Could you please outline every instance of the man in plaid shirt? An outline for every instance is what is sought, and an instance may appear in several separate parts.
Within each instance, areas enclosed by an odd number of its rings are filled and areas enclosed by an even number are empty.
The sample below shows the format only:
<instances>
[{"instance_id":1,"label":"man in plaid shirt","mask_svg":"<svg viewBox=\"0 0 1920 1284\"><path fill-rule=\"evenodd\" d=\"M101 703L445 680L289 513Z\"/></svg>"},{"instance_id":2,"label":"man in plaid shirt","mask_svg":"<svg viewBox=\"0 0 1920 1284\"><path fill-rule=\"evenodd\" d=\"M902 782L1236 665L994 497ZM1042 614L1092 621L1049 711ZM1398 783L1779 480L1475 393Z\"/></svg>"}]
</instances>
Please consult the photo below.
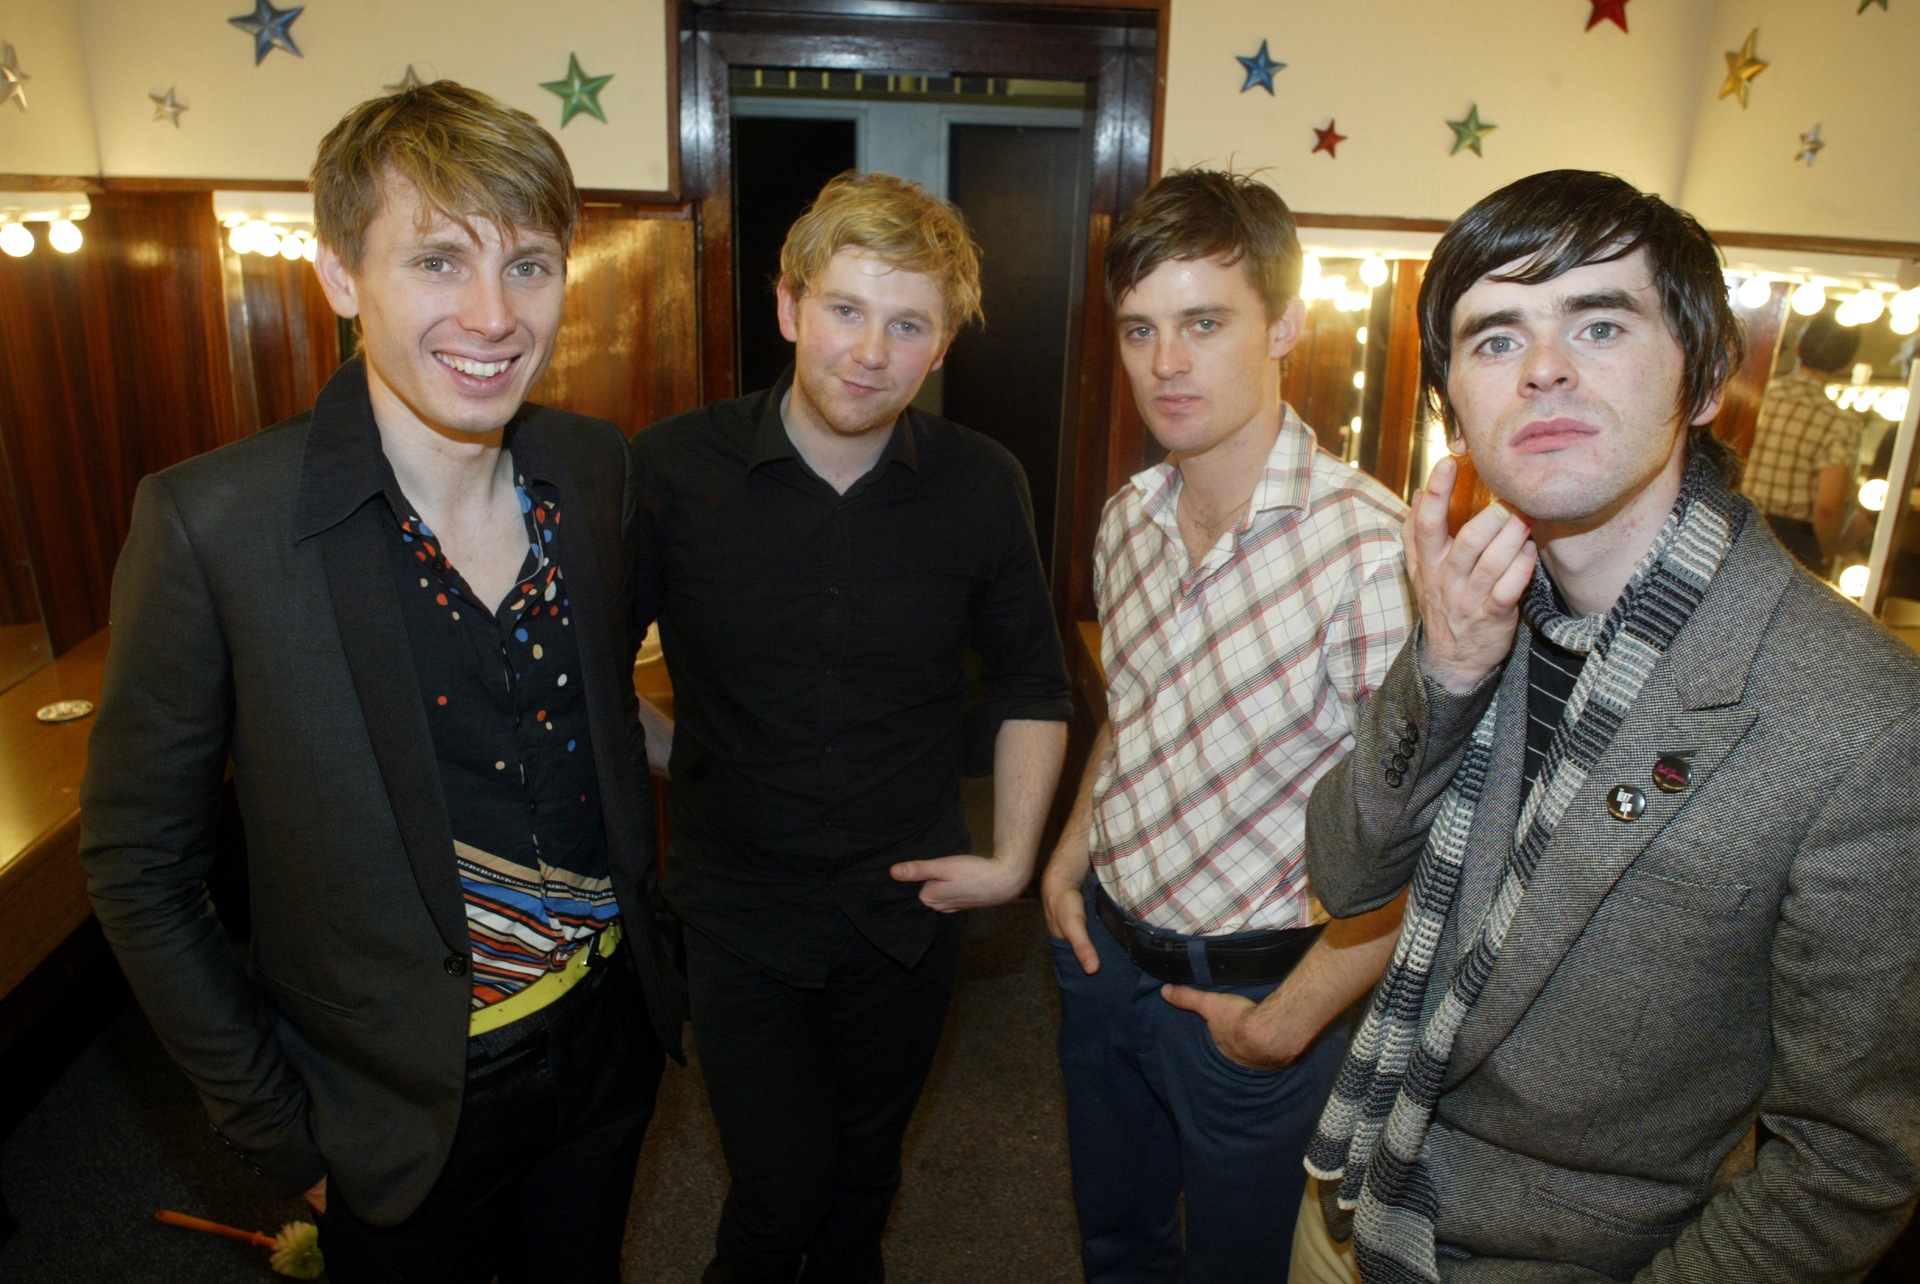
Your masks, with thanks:
<instances>
[{"instance_id":1,"label":"man in plaid shirt","mask_svg":"<svg viewBox=\"0 0 1920 1284\"><path fill-rule=\"evenodd\" d=\"M1392 950L1400 905L1330 926L1307 884L1303 860L1305 804L1313 785L1349 748L1359 705L1380 681L1410 631L1411 609L1399 534L1406 506L1383 486L1324 451L1281 396L1280 361L1302 336L1301 254L1291 215L1274 191L1244 176L1196 170L1166 175L1119 222L1106 255L1106 283L1137 404L1169 460L1138 475L1106 504L1094 561L1111 722L1097 736L1069 824L1042 881L1062 1000L1061 1051L1084 1270L1089 1281L1284 1280L1305 1177L1301 1156L1347 1046L1347 1009L1371 988Z\"/></svg>"},{"instance_id":2,"label":"man in plaid shirt","mask_svg":"<svg viewBox=\"0 0 1920 1284\"><path fill-rule=\"evenodd\" d=\"M1841 326L1829 312L1814 316L1798 340L1796 369L1767 386L1740 489L1753 500L1784 545L1808 568L1821 576L1842 541L1842 528L1848 516L1862 428L1861 418L1838 407L1825 396L1825 385L1839 379L1858 350L1859 330Z\"/></svg>"}]
</instances>

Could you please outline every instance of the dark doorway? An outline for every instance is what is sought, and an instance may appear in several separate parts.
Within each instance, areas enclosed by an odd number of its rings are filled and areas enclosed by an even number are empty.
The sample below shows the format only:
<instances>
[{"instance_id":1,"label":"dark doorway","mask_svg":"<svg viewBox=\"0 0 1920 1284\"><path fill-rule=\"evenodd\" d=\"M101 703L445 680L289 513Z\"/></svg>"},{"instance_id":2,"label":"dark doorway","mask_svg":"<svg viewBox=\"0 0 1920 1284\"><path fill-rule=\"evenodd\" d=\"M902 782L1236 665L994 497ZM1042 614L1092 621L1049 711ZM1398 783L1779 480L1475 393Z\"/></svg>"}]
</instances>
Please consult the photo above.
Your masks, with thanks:
<instances>
[{"instance_id":1,"label":"dark doorway","mask_svg":"<svg viewBox=\"0 0 1920 1284\"><path fill-rule=\"evenodd\" d=\"M949 196L965 214L982 252L982 291L987 310L987 326L961 333L947 358L944 395L946 416L990 435L1015 454L1028 476L1043 561L1050 565L1065 402L1071 320L1080 308L1078 265L1084 253L1080 235L1085 219L1080 176L1080 130L955 123L948 134Z\"/></svg>"},{"instance_id":2,"label":"dark doorway","mask_svg":"<svg viewBox=\"0 0 1920 1284\"><path fill-rule=\"evenodd\" d=\"M791 360L791 347L778 331L774 286L779 273L779 253L787 231L829 179L856 164L856 126L852 119L739 118L734 121L733 171L740 392L750 392L772 386Z\"/></svg>"},{"instance_id":3,"label":"dark doorway","mask_svg":"<svg viewBox=\"0 0 1920 1284\"><path fill-rule=\"evenodd\" d=\"M756 291L736 287L735 118L731 108L736 75L756 69L811 69L820 90L840 90L843 76L857 88L863 76L915 68L923 90L944 81L1051 79L1084 85L1085 202L1076 215L1083 251L1065 255L1068 269L1082 282L1103 253L1112 220L1145 188L1158 162L1155 152L1159 54L1165 38L1168 0L1113 0L1106 4L929 2L915 0L730 0L722 5L681 0L675 7L681 187L699 205L702 393L707 400L736 394L741 374L738 314ZM1060 432L1051 497L1051 567L1056 611L1063 628L1092 617L1091 554L1099 513L1107 495L1142 465L1146 434L1115 366L1111 320L1100 290L1085 287L1065 318L1064 404L1050 416ZM1043 468L1030 463L1037 508L1043 501ZM967 417L943 399L943 408L964 423Z\"/></svg>"}]
</instances>

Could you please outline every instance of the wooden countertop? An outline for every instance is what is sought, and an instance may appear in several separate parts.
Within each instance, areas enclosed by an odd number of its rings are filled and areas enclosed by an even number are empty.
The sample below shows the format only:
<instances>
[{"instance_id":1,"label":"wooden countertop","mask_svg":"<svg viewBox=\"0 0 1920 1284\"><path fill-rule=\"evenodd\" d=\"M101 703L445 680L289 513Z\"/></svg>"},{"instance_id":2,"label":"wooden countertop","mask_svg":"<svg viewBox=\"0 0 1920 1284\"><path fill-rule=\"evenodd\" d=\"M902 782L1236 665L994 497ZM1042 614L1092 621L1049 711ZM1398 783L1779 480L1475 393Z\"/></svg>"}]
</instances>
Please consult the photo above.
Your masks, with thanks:
<instances>
[{"instance_id":1,"label":"wooden countertop","mask_svg":"<svg viewBox=\"0 0 1920 1284\"><path fill-rule=\"evenodd\" d=\"M8 992L91 913L77 856L79 825L78 795L86 764L92 717L56 724L40 723L35 710L60 699L84 699L98 702L108 634L103 631L0 694L0 996Z\"/></svg>"}]
</instances>

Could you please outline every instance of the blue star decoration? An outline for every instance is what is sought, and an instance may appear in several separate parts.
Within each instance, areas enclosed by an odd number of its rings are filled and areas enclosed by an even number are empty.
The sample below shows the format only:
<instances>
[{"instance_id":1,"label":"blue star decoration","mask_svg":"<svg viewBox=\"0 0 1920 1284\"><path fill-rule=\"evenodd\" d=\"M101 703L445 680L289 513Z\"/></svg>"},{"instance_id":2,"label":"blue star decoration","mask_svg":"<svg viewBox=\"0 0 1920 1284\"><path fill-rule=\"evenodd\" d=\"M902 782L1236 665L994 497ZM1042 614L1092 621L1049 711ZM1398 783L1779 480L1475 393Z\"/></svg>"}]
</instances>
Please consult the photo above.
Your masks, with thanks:
<instances>
[{"instance_id":1,"label":"blue star decoration","mask_svg":"<svg viewBox=\"0 0 1920 1284\"><path fill-rule=\"evenodd\" d=\"M302 56L291 35L291 24L303 11L304 6L297 6L286 9L277 9L267 0L257 0L254 13L230 18L227 22L254 37L256 66L262 62L273 48L280 48L296 56Z\"/></svg>"},{"instance_id":2,"label":"blue star decoration","mask_svg":"<svg viewBox=\"0 0 1920 1284\"><path fill-rule=\"evenodd\" d=\"M1263 40L1259 50L1254 56L1235 56L1247 73L1240 92L1245 93L1257 86L1265 89L1270 95L1274 94L1274 73L1285 68L1287 64L1270 58L1268 41Z\"/></svg>"},{"instance_id":3,"label":"blue star decoration","mask_svg":"<svg viewBox=\"0 0 1920 1284\"><path fill-rule=\"evenodd\" d=\"M1456 137L1448 155L1455 155L1464 148L1470 148L1476 155L1484 157L1482 142L1484 134L1498 127L1479 118L1477 103L1471 106L1468 115L1460 121L1446 121Z\"/></svg>"},{"instance_id":4,"label":"blue star decoration","mask_svg":"<svg viewBox=\"0 0 1920 1284\"><path fill-rule=\"evenodd\" d=\"M570 53L568 74L564 79L551 82L542 82L541 87L557 95L563 100L561 125L563 129L575 116L584 112L605 123L607 119L598 100L599 93L612 78L612 74L590 77L585 74L578 61L577 54Z\"/></svg>"}]
</instances>

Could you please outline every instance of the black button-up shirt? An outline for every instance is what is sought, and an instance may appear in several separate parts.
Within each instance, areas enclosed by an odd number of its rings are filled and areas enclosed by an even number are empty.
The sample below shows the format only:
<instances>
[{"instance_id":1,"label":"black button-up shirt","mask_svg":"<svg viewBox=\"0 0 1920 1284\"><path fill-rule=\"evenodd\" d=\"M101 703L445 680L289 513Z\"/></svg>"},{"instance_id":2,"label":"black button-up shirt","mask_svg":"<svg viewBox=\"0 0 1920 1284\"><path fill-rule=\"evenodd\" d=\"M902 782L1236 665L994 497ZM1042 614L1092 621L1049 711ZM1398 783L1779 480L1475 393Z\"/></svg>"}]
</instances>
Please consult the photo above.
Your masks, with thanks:
<instances>
[{"instance_id":1,"label":"black button-up shirt","mask_svg":"<svg viewBox=\"0 0 1920 1284\"><path fill-rule=\"evenodd\" d=\"M563 519L556 486L515 472L529 548L518 579L498 606L479 602L400 489L382 458L391 562L451 826L473 953L473 1004L477 1008L499 1001L559 967L620 914L610 881L607 843L589 734L587 707L563 571L552 551L553 533Z\"/></svg>"},{"instance_id":2,"label":"black button-up shirt","mask_svg":"<svg viewBox=\"0 0 1920 1284\"><path fill-rule=\"evenodd\" d=\"M667 896L678 915L735 952L798 984L822 981L846 919L889 955L911 966L931 941L935 915L917 901L918 885L894 883L887 870L894 862L966 852L969 840L959 793L969 718L986 743L1004 719L1066 720L1070 715L1067 675L1036 547L1024 473L1000 445L943 419L908 410L872 470L841 495L807 466L787 435L780 410L791 376L768 392L716 404L649 427L633 441L643 505L635 598L644 623L657 617L674 690L675 719ZM969 713L969 651L977 653L982 701Z\"/></svg>"}]
</instances>

